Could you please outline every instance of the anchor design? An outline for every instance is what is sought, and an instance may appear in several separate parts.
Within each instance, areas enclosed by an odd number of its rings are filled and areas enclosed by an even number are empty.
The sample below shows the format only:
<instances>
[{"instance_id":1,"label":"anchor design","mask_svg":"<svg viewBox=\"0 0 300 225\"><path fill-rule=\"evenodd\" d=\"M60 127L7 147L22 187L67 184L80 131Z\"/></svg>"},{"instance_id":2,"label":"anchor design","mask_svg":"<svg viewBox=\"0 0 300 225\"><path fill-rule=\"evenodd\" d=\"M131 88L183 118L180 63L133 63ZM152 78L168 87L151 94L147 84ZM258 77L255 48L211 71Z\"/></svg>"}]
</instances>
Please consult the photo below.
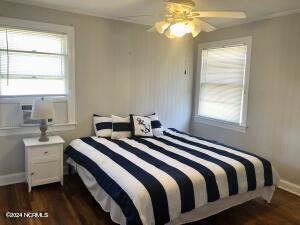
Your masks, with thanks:
<instances>
[{"instance_id":1,"label":"anchor design","mask_svg":"<svg viewBox=\"0 0 300 225\"><path fill-rule=\"evenodd\" d=\"M151 129L150 130L150 125L146 125L144 120L140 119L142 118L137 118L137 120L138 124L143 126L143 128L141 128L141 132L143 132L145 134L149 133Z\"/></svg>"}]
</instances>

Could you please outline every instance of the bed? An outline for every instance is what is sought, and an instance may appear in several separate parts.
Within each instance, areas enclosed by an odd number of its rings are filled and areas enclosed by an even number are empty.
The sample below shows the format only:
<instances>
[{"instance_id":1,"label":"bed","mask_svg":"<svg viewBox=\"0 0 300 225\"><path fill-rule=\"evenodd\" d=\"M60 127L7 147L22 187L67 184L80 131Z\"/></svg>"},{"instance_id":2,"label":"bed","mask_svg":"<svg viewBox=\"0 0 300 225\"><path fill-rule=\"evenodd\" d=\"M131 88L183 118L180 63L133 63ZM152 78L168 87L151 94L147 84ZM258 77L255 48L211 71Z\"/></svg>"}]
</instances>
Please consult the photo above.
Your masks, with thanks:
<instances>
[{"instance_id":1,"label":"bed","mask_svg":"<svg viewBox=\"0 0 300 225\"><path fill-rule=\"evenodd\" d=\"M112 220L116 223L123 225L180 224L191 222L210 216L228 208L245 202L255 198L261 197L270 203L275 187L279 181L279 175L268 160L253 154L212 141L189 135L174 129L167 129L162 136L156 137L113 140L108 138L89 137L73 140L66 149L66 153L69 157L67 162L75 168L86 186L95 199L105 211L109 212Z\"/></svg>"}]
</instances>

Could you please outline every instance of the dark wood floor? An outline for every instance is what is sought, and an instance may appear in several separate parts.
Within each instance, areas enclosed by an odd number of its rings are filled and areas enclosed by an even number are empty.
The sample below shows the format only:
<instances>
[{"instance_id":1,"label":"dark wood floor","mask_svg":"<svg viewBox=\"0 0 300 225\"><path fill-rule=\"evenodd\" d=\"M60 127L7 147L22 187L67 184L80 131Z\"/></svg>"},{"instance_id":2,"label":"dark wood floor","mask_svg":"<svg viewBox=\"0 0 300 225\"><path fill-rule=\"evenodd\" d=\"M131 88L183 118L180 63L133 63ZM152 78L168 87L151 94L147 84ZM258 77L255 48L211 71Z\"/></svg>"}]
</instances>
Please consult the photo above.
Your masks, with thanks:
<instances>
[{"instance_id":1,"label":"dark wood floor","mask_svg":"<svg viewBox=\"0 0 300 225\"><path fill-rule=\"evenodd\" d=\"M77 175L65 176L65 184L62 188L59 183L35 187L31 193L27 193L27 186L23 183L0 187L0 225L44 225L52 224L63 225L90 225L94 224L103 225L109 225L113 224L108 214L104 212L85 187ZM230 209L211 217L191 224L196 225L300 225L300 198L282 190L278 189L275 194L271 204L267 204L261 199L254 200L239 206ZM42 219L9 219L5 218L5 211L30 212L47 212L50 217Z\"/></svg>"}]
</instances>

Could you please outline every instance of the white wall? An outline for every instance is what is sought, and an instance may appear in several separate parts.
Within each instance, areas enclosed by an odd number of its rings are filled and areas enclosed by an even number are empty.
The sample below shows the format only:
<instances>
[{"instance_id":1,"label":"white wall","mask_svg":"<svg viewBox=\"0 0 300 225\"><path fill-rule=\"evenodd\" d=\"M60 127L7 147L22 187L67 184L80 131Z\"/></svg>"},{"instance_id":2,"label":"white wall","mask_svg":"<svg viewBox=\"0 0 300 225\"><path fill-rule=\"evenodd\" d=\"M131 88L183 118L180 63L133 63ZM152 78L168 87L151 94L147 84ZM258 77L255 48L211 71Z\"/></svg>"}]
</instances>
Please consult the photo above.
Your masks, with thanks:
<instances>
[{"instance_id":1,"label":"white wall","mask_svg":"<svg viewBox=\"0 0 300 225\"><path fill-rule=\"evenodd\" d=\"M195 42L195 50L197 47L198 43L202 43L247 36L253 36L252 50L248 112L248 128L246 133L241 133L202 124L193 123L192 129L194 134L207 138L212 139L256 153L270 160L278 171L283 179L291 182L300 185L300 73L300 14L296 14L262 21L230 28L221 29L211 33L202 33ZM195 52L195 60L197 60L197 52Z\"/></svg>"},{"instance_id":2,"label":"white wall","mask_svg":"<svg viewBox=\"0 0 300 225\"><path fill-rule=\"evenodd\" d=\"M148 27L87 16L86 16L12 3L7 3L0 1L0 14L4 17L10 17L66 25L71 25L75 26L76 84L77 125L76 130L58 133L68 142L75 138L91 135L92 130L91 117L93 113L108 115L112 114L125 115L129 113L146 113L157 112L162 120L163 125L167 127L171 126L183 130L188 130L190 121L192 100L193 60L192 40L171 41L159 34L145 32ZM0 137L0 175L24 172L24 153L22 141L23 136ZM183 73L187 68L187 76Z\"/></svg>"}]
</instances>

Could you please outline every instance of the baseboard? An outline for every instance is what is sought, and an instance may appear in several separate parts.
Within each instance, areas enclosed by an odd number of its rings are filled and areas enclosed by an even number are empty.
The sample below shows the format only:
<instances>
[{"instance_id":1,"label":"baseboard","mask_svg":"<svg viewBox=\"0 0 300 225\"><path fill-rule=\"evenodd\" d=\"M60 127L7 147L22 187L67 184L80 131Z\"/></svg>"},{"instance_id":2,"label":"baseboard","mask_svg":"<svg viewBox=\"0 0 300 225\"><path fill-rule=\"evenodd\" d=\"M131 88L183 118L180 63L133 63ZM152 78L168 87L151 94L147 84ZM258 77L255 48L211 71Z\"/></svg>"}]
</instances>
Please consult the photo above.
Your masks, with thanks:
<instances>
[{"instance_id":1,"label":"baseboard","mask_svg":"<svg viewBox=\"0 0 300 225\"><path fill-rule=\"evenodd\" d=\"M23 172L19 172L21 173L17 173L5 175L0 175L0 186L3 186L11 184L20 183L25 182L25 173ZM64 175L67 175L69 171L68 170L68 165L64 165L63 171Z\"/></svg>"},{"instance_id":2,"label":"baseboard","mask_svg":"<svg viewBox=\"0 0 300 225\"><path fill-rule=\"evenodd\" d=\"M5 175L0 175L0 186L2 186L12 184L18 183L25 182L25 173L23 172L19 173L17 173Z\"/></svg>"},{"instance_id":3,"label":"baseboard","mask_svg":"<svg viewBox=\"0 0 300 225\"><path fill-rule=\"evenodd\" d=\"M283 180L281 179L279 183L279 186L277 186L281 189L285 190L298 196L300 196L300 186L285 180Z\"/></svg>"}]
</instances>

